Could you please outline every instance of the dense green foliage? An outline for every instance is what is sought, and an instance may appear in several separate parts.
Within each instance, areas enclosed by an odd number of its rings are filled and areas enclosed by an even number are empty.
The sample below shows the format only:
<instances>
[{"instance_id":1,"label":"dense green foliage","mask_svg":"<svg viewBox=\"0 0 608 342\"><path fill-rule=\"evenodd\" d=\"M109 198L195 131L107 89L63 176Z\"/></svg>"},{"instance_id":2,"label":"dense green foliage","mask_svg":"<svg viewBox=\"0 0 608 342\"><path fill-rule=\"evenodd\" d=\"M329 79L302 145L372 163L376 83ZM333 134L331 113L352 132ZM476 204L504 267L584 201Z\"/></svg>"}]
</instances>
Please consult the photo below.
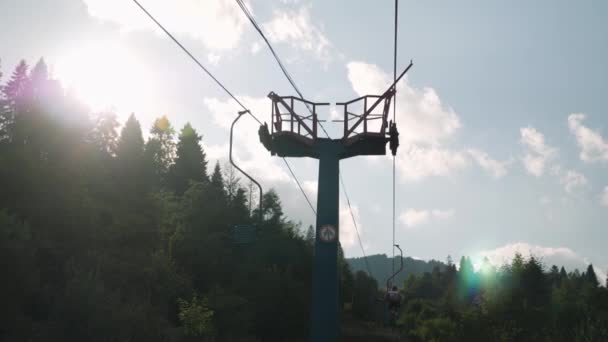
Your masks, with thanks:
<instances>
[{"instance_id":1,"label":"dense green foliage","mask_svg":"<svg viewBox=\"0 0 608 342\"><path fill-rule=\"evenodd\" d=\"M206 157L201 145L202 135L187 123L177 135L168 118L164 116L155 121L146 141L136 115L131 115L120 130L116 115L110 112L92 113L64 92L60 84L49 77L42 59L31 71L23 61L2 85L0 109L0 269L3 280L0 284L0 341L294 341L305 340L308 333L313 244L302 229L284 216L279 197L274 191L267 191L263 199L263 212L251 211L248 192L233 169L216 164L208 175ZM257 225L255 240L250 245L234 245L231 227L236 223ZM352 296L352 275L347 264L341 260L344 302Z\"/></svg>"},{"instance_id":2,"label":"dense green foliage","mask_svg":"<svg viewBox=\"0 0 608 342\"><path fill-rule=\"evenodd\" d=\"M598 282L591 264L582 274L577 270L570 273L553 265L548 271L536 257L526 259L517 254L511 263L497 270L485 260L476 273L469 258L462 258L458 270L452 263L442 271L438 268L419 276L412 275L405 281L402 291L405 298L398 323L399 330L412 341L608 341L608 289L598 286Z\"/></svg>"}]
</instances>

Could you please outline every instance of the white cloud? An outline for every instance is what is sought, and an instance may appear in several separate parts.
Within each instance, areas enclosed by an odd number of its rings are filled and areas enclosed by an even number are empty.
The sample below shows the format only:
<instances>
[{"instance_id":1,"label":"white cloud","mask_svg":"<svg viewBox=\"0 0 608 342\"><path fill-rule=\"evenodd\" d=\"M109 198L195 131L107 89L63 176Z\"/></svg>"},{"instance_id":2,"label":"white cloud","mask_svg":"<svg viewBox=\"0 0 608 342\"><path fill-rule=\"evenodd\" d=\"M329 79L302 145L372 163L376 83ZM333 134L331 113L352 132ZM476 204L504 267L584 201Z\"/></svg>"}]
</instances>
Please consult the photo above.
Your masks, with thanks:
<instances>
[{"instance_id":1,"label":"white cloud","mask_svg":"<svg viewBox=\"0 0 608 342\"><path fill-rule=\"evenodd\" d=\"M209 166L212 167L215 163L216 160L221 163L228 158L229 148L228 144L212 145L207 144L203 141L202 143L207 159L209 162ZM212 170L207 170L210 171Z\"/></svg>"},{"instance_id":2,"label":"white cloud","mask_svg":"<svg viewBox=\"0 0 608 342\"><path fill-rule=\"evenodd\" d=\"M461 126L460 119L453 109L444 106L434 89L429 87L421 88L414 88L405 81L401 81L397 88L397 119L400 131L400 141L402 145L407 145L420 143L434 146L439 145L441 141L453 135ZM392 82L392 77L376 65L362 62L351 62L347 64L348 78L355 92L360 96L371 94L382 94Z\"/></svg>"},{"instance_id":3,"label":"white cloud","mask_svg":"<svg viewBox=\"0 0 608 342\"><path fill-rule=\"evenodd\" d=\"M492 265L500 266L511 261L513 257L517 252L525 258L533 257L540 258L547 268L553 265L562 266L571 271L577 268L583 272L590 263L587 259L579 255L569 248L565 247L550 247L530 244L523 242L518 242L505 245L492 250L481 251L475 256L476 264L480 264L481 260L486 256ZM606 270L597 267L597 265L593 265L601 284L603 279L606 279Z\"/></svg>"},{"instance_id":4,"label":"white cloud","mask_svg":"<svg viewBox=\"0 0 608 342\"><path fill-rule=\"evenodd\" d=\"M502 161L495 160L491 158L487 153L476 149L468 149L467 152L479 165L481 167L492 174L494 178L501 178L507 174L509 165L513 162L512 160Z\"/></svg>"},{"instance_id":5,"label":"white cloud","mask_svg":"<svg viewBox=\"0 0 608 342\"><path fill-rule=\"evenodd\" d=\"M464 153L435 147L419 147L415 145L410 145L409 148L401 146L396 159L397 166L400 171L402 180L409 181L415 181L430 176L449 176L455 172L466 168L470 164Z\"/></svg>"},{"instance_id":6,"label":"white cloud","mask_svg":"<svg viewBox=\"0 0 608 342\"><path fill-rule=\"evenodd\" d=\"M342 246L345 249L354 247L358 245L357 232L355 226L352 219L350 211L347 205L341 203L339 213L339 228L340 230L339 235L339 239ZM352 212L355 219L357 223L357 227L359 231L359 234L363 235L361 221L358 206L351 203Z\"/></svg>"},{"instance_id":7,"label":"white cloud","mask_svg":"<svg viewBox=\"0 0 608 342\"><path fill-rule=\"evenodd\" d=\"M327 61L331 60L331 54L332 44L320 28L313 24L308 8L303 6L298 10L275 10L272 19L268 22L262 24L262 28L272 43L286 43L293 49L311 53L320 60Z\"/></svg>"},{"instance_id":8,"label":"white cloud","mask_svg":"<svg viewBox=\"0 0 608 342\"><path fill-rule=\"evenodd\" d=\"M408 227L413 227L425 224L432 222L443 221L447 220L453 217L455 213L453 209L445 210L434 209L430 210L418 210L410 208L400 214L399 219L401 223Z\"/></svg>"},{"instance_id":9,"label":"white cloud","mask_svg":"<svg viewBox=\"0 0 608 342\"><path fill-rule=\"evenodd\" d=\"M603 191L600 198L600 204L606 207L608 207L608 186L606 186Z\"/></svg>"},{"instance_id":10,"label":"white cloud","mask_svg":"<svg viewBox=\"0 0 608 342\"><path fill-rule=\"evenodd\" d=\"M543 205L548 205L552 203L552 199L548 196L544 195L539 200L540 204Z\"/></svg>"},{"instance_id":11,"label":"white cloud","mask_svg":"<svg viewBox=\"0 0 608 342\"><path fill-rule=\"evenodd\" d=\"M400 221L407 226L416 226L428 222L430 218L430 212L427 210L423 210L407 209L406 211L401 213L399 217Z\"/></svg>"},{"instance_id":12,"label":"white cloud","mask_svg":"<svg viewBox=\"0 0 608 342\"><path fill-rule=\"evenodd\" d=\"M307 180L302 182L302 187L313 205L317 205L316 204L318 189L318 181Z\"/></svg>"},{"instance_id":13,"label":"white cloud","mask_svg":"<svg viewBox=\"0 0 608 342\"><path fill-rule=\"evenodd\" d=\"M251 47L251 53L255 55L256 54L261 50L262 46L259 42L254 42Z\"/></svg>"},{"instance_id":14,"label":"white cloud","mask_svg":"<svg viewBox=\"0 0 608 342\"><path fill-rule=\"evenodd\" d=\"M508 171L509 161L498 161L491 158L488 154L477 149L471 149L462 151L444 147L445 143L462 127L460 119L455 111L443 104L434 89L429 87L417 88L410 85L405 78L397 84L397 120L400 133L400 147L397 157L397 165L402 181L417 181L430 176L449 176L468 167L474 161L496 178L504 176ZM382 94L392 82L392 77L376 65L355 61L347 64L347 76L355 93L360 96L371 94Z\"/></svg>"},{"instance_id":15,"label":"white cloud","mask_svg":"<svg viewBox=\"0 0 608 342\"><path fill-rule=\"evenodd\" d=\"M215 66L216 65L218 64L221 58L221 56L217 54L213 53L208 53L207 55L207 59L210 64Z\"/></svg>"},{"instance_id":16,"label":"white cloud","mask_svg":"<svg viewBox=\"0 0 608 342\"><path fill-rule=\"evenodd\" d=\"M548 170L552 176L556 177L557 181L563 186L566 193L571 194L577 189L588 185L588 179L582 174L574 170L564 170L560 164L555 161L559 151L546 143L544 135L532 127L520 128L521 137L520 142L525 147L525 152L522 161L527 171L534 176L540 177Z\"/></svg>"},{"instance_id":17,"label":"white cloud","mask_svg":"<svg viewBox=\"0 0 608 342\"><path fill-rule=\"evenodd\" d=\"M586 162L608 161L608 144L598 132L594 131L581 123L586 118L585 114L579 113L575 113L568 116L568 125L571 133L575 135L578 144L580 148L580 159Z\"/></svg>"},{"instance_id":18,"label":"white cloud","mask_svg":"<svg viewBox=\"0 0 608 342\"><path fill-rule=\"evenodd\" d=\"M588 181L585 176L578 172L572 170L568 170L565 174L560 177L560 182L564 187L565 191L568 193L572 193L577 187L581 187L587 185Z\"/></svg>"},{"instance_id":19,"label":"white cloud","mask_svg":"<svg viewBox=\"0 0 608 342\"><path fill-rule=\"evenodd\" d=\"M534 176L539 177L543 175L547 165L557 154L557 150L545 143L544 135L532 127L526 127L520 129L521 138L520 141L526 150L522 161L527 171Z\"/></svg>"},{"instance_id":20,"label":"white cloud","mask_svg":"<svg viewBox=\"0 0 608 342\"><path fill-rule=\"evenodd\" d=\"M142 3L150 13L155 16L171 31L177 34L184 34L200 41L209 49L218 50L232 49L238 45L244 30L247 20L232 0L184 0L176 1L154 0L147 0ZM82 0L86 5L91 16L118 24L123 31L142 30L152 30L156 32L160 32L153 22L131 1L117 0Z\"/></svg>"},{"instance_id":21,"label":"white cloud","mask_svg":"<svg viewBox=\"0 0 608 342\"><path fill-rule=\"evenodd\" d=\"M344 120L343 113L338 112L338 109L333 105L330 106L329 115L329 119L332 120Z\"/></svg>"}]
</instances>

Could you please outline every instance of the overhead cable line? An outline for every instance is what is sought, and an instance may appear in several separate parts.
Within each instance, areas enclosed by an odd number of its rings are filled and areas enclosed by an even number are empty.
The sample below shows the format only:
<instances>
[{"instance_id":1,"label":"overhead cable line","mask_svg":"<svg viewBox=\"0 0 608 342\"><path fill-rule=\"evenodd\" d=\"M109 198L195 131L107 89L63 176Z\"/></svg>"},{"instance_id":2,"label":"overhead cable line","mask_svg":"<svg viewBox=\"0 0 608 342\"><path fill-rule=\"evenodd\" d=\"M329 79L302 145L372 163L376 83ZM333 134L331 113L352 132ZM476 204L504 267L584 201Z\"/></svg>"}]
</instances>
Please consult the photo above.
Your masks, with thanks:
<instances>
[{"instance_id":1,"label":"overhead cable line","mask_svg":"<svg viewBox=\"0 0 608 342\"><path fill-rule=\"evenodd\" d=\"M396 205L396 161L395 156L393 153L392 162L392 253L392 268L393 274L395 271L395 249ZM394 70L394 82L396 82L397 72L397 52L398 42L397 38L398 30L398 0L395 0L394 19L394 64L393 62ZM395 83L395 98L393 102L393 123L396 124L397 97L396 96L397 88Z\"/></svg>"},{"instance_id":2,"label":"overhead cable line","mask_svg":"<svg viewBox=\"0 0 608 342\"><path fill-rule=\"evenodd\" d=\"M260 35L265 42L279 66L281 70L285 76L300 98L305 99L302 93L297 86L291 75L287 70L285 66L264 33L252 14L242 0L236 0L237 3L256 30ZM329 135L323 125L319 121L319 125L329 139ZM309 105L305 103L306 106L312 115L312 110Z\"/></svg>"},{"instance_id":3,"label":"overhead cable line","mask_svg":"<svg viewBox=\"0 0 608 342\"><path fill-rule=\"evenodd\" d=\"M168 36L203 70L206 74L214 80L216 84L220 87L245 110L247 109L223 84L204 66L200 63L198 59L191 54L190 51L181 44L160 22L156 20L154 16L145 9L137 0L132 1ZM258 123L263 124L255 115L250 112L250 114Z\"/></svg>"},{"instance_id":4,"label":"overhead cable line","mask_svg":"<svg viewBox=\"0 0 608 342\"><path fill-rule=\"evenodd\" d=\"M340 181L343 188L343 191L347 200L347 203L350 213L354 226L360 247L362 251L366 266L369 275L372 276L371 270L360 236L357 224L355 218L348 195L345 188L343 179L341 174L339 174Z\"/></svg>"},{"instance_id":5,"label":"overhead cable line","mask_svg":"<svg viewBox=\"0 0 608 342\"><path fill-rule=\"evenodd\" d=\"M153 22L187 54L206 74L214 80L216 84L222 88L237 104L261 125L263 124L258 118L225 87L201 62L183 45L143 6L136 0L132 0ZM303 195L316 216L316 212L313 207L307 195L301 186L299 181L293 172L286 159L284 157L283 159L289 170L292 176L298 185Z\"/></svg>"},{"instance_id":6,"label":"overhead cable line","mask_svg":"<svg viewBox=\"0 0 608 342\"><path fill-rule=\"evenodd\" d=\"M295 175L293 171L285 158L282 158L285 164L296 182L300 190L304 195L307 202L313 212L316 218L317 213L314 207L309 199L306 195L299 181Z\"/></svg>"},{"instance_id":7,"label":"overhead cable line","mask_svg":"<svg viewBox=\"0 0 608 342\"><path fill-rule=\"evenodd\" d=\"M242 0L236 0L237 3L251 23L255 29L260 35L268 47L282 72L296 92L304 100L304 96L297 86L293 78L286 68L270 42L255 19ZM343 191L348 203L348 205L355 228L357 228L357 224L350 204L350 200L343 181L342 178L341 171L339 173ZM357 235L364 257L365 253L360 236L357 229ZM330 137L324 126L319 122L317 122L327 137ZM312 110L307 103L306 106L312 115ZM368 264L368 273L371 275ZM368 263L367 258L365 258L366 265Z\"/></svg>"}]
</instances>

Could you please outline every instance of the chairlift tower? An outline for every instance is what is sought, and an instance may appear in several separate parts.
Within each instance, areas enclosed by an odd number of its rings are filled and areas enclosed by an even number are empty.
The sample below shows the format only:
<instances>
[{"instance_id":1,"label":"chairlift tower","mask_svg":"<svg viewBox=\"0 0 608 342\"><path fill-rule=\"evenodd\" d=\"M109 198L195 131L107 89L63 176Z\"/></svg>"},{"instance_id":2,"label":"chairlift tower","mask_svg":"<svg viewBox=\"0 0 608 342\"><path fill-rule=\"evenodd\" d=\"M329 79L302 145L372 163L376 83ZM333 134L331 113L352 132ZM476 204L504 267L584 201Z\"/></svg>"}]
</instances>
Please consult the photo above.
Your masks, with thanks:
<instances>
[{"instance_id":1,"label":"chairlift tower","mask_svg":"<svg viewBox=\"0 0 608 342\"><path fill-rule=\"evenodd\" d=\"M345 102L335 104L343 107L343 120L335 120L343 123L343 137L339 139L324 138L318 137L318 127L317 108L330 103L317 103L293 96L280 96L272 92L268 95L272 103L271 129L266 123L259 128L260 142L274 155L282 157L306 157L319 159L318 192L312 292L311 342L332 342L338 339L338 294L339 284L337 263L339 234L339 160L362 155L386 155L386 143L390 142L391 153L395 155L399 144L396 124L388 121L390 105L395 93L396 84L412 66L411 62L408 66L382 95L367 95ZM296 112L304 106L308 107L308 111L303 115Z\"/></svg>"}]
</instances>

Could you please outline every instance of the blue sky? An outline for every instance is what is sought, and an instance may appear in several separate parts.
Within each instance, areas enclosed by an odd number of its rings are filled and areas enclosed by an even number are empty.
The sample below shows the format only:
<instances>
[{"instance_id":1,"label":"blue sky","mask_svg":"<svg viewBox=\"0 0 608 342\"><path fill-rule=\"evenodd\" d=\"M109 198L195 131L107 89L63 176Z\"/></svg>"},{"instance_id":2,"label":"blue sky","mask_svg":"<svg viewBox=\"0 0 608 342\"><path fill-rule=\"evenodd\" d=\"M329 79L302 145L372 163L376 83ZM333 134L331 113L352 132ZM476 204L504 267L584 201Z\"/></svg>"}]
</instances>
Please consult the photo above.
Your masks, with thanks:
<instances>
[{"instance_id":1,"label":"blue sky","mask_svg":"<svg viewBox=\"0 0 608 342\"><path fill-rule=\"evenodd\" d=\"M605 244L608 239L608 122L606 98L608 87L608 4L602 1L451 1L399 2L399 68L404 69L412 58L415 66L398 88L397 116L402 142L397 160L397 241L408 255L426 259L470 255L477 259L485 255L498 264L517 251L539 255L549 264L555 262L581 268L591 261L603 273L608 267ZM95 109L113 105L123 119L133 111L147 129L155 117L166 114L178 128L189 121L202 133L209 158L226 162L229 124L239 108L203 74L127 0L10 0L0 3L2 71L8 75L20 58L33 62L44 55L54 74ZM393 25L393 1L324 1L287 0L281 1L249 1L249 6L307 99L333 103L384 90L392 77ZM264 120L270 119L268 93L294 94L270 54L233 0L179 1L141 0L205 65ZM391 252L391 157L358 157L343 161L341 167L367 254ZM278 189L289 217L307 226L315 219L281 161L270 156L257 141L257 124L250 120L240 123L236 145L241 164L259 178L265 187ZM311 198L316 199L316 160L289 159ZM361 256L345 201L341 201L341 240L348 256ZM333 138L340 137L339 126L326 125ZM320 116L336 117L332 106Z\"/></svg>"}]
</instances>

